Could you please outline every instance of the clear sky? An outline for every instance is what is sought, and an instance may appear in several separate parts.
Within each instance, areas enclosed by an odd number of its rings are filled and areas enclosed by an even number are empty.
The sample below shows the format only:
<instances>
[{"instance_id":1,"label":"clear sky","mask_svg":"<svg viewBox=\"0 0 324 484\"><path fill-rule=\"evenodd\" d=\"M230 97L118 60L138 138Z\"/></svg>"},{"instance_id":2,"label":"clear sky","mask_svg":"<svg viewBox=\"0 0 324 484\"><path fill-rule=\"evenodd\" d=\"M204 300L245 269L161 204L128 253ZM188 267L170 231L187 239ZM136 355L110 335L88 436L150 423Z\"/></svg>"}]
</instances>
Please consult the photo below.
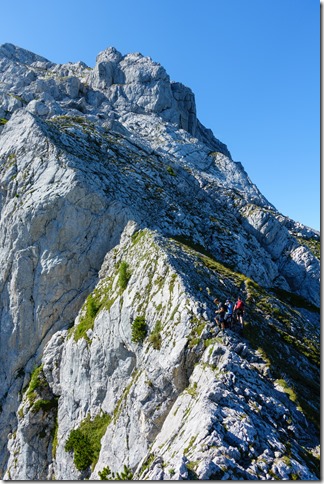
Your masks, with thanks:
<instances>
[{"instance_id":1,"label":"clear sky","mask_svg":"<svg viewBox=\"0 0 324 484\"><path fill-rule=\"evenodd\" d=\"M9 42L43 56L56 63L83 61L91 68L95 63L96 54L112 45L123 54L140 52L163 65L172 80L181 82L192 89L196 98L197 115L200 121L228 146L234 160L242 163L251 179L268 199L281 213L318 230L320 226L320 2L316 0L94 0L58 0L51 2L40 0L2 0L0 12L1 17L0 44Z\"/></svg>"}]
</instances>

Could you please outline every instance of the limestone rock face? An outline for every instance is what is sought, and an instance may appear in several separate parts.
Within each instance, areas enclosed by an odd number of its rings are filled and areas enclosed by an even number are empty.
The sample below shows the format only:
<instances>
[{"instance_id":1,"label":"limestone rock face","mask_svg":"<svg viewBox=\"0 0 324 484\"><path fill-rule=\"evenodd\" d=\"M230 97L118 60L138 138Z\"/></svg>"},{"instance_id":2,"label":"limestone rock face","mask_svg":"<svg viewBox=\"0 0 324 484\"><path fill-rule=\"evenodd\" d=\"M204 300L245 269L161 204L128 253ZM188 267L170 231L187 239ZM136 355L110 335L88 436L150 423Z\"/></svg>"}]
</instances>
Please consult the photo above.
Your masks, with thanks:
<instances>
[{"instance_id":1,"label":"limestone rock face","mask_svg":"<svg viewBox=\"0 0 324 484\"><path fill-rule=\"evenodd\" d=\"M213 479L318 479L319 419L319 233L278 213L251 181L241 164L233 161L226 146L198 121L193 91L170 78L162 66L138 53L123 55L111 47L98 54L93 70L81 62L58 65L9 43L0 47L0 312L1 336L0 397L1 475L7 480L97 480L106 475L152 480ZM235 299L240 293L246 303L244 334L236 327L222 331L214 324L214 297Z\"/></svg>"}]
</instances>

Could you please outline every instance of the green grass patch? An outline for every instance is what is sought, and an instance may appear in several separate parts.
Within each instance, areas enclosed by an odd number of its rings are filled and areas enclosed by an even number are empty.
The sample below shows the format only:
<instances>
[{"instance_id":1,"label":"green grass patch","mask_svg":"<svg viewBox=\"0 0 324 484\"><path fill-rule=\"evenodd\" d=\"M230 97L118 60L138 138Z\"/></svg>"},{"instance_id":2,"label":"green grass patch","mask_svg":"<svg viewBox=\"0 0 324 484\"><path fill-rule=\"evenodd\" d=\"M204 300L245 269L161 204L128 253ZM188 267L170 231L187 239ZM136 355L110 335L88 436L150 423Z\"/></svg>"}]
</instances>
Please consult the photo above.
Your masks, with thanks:
<instances>
[{"instance_id":1,"label":"green grass patch","mask_svg":"<svg viewBox=\"0 0 324 484\"><path fill-rule=\"evenodd\" d=\"M52 444L52 456L55 460L56 456L56 452L58 444L58 417L56 414L54 429L53 427L52 434L52 439L53 437Z\"/></svg>"},{"instance_id":2,"label":"green grass patch","mask_svg":"<svg viewBox=\"0 0 324 484\"><path fill-rule=\"evenodd\" d=\"M307 239L300 237L296 237L296 238L300 244L307 247L319 261L321 256L320 252L321 248L320 241L319 239L315 239L313 238Z\"/></svg>"},{"instance_id":3,"label":"green grass patch","mask_svg":"<svg viewBox=\"0 0 324 484\"><path fill-rule=\"evenodd\" d=\"M85 338L87 342L91 342L86 333L89 329L93 329L95 318L101 310L109 310L119 295L112 297L113 275L101 281L99 285L95 289L87 298L81 310L81 316L79 322L76 326L72 326L69 330L68 337L74 335L74 340L77 341L81 338Z\"/></svg>"},{"instance_id":4,"label":"green grass patch","mask_svg":"<svg viewBox=\"0 0 324 484\"><path fill-rule=\"evenodd\" d=\"M204 347L206 348L217 343L219 344L223 344L223 341L221 337L213 337L204 340Z\"/></svg>"},{"instance_id":5,"label":"green grass patch","mask_svg":"<svg viewBox=\"0 0 324 484\"><path fill-rule=\"evenodd\" d=\"M246 285L248 292L246 300L248 303L252 296L256 296L258 291L262 291L262 288L258 286L255 282L250 279L243 274L235 271L233 265L218 261L214 258L213 254L202 246L183 236L174 236L172 238L181 248L200 260L200 261L207 270L217 274L217 276L222 278L233 284L232 291L237 292L242 285ZM226 297L232 297L232 294L228 293Z\"/></svg>"},{"instance_id":6,"label":"green grass patch","mask_svg":"<svg viewBox=\"0 0 324 484\"><path fill-rule=\"evenodd\" d=\"M287 377L289 381L289 387L293 388L298 404L305 415L319 430L320 414L320 391L317 372L319 368L314 365L314 358L316 362L316 355L312 355L312 359L309 357L309 369L313 376L311 380L305 377L302 366L300 369L294 365L287 364L287 358L286 354L283 350L283 346L287 345L290 353L298 359L302 354L307 357L306 345L281 330L272 324L267 324L259 325L246 322L244 329L244 336L249 342L254 349L258 351L269 367L273 376L278 380L283 380ZM284 378L282 376L284 372Z\"/></svg>"},{"instance_id":7,"label":"green grass patch","mask_svg":"<svg viewBox=\"0 0 324 484\"><path fill-rule=\"evenodd\" d=\"M208 257L213 259L213 256L211 252L206 249L201 245L197 243L196 243L191 239L181 235L176 235L171 238L171 239L177 242L181 245L193 250Z\"/></svg>"},{"instance_id":8,"label":"green grass patch","mask_svg":"<svg viewBox=\"0 0 324 484\"><path fill-rule=\"evenodd\" d=\"M123 392L116 405L113 412L113 422L115 425L121 413L123 403L125 402L128 396L132 386L136 383L138 379L141 374L141 372L137 370L133 371L133 372L131 380L128 385L124 388Z\"/></svg>"},{"instance_id":9,"label":"green grass patch","mask_svg":"<svg viewBox=\"0 0 324 484\"><path fill-rule=\"evenodd\" d=\"M144 230L139 230L133 234L131 238L134 245L138 243L146 234L146 231Z\"/></svg>"},{"instance_id":10,"label":"green grass patch","mask_svg":"<svg viewBox=\"0 0 324 484\"><path fill-rule=\"evenodd\" d=\"M174 288L175 282L177 278L177 273L176 275L175 273L171 275L171 278L169 287L169 291L171 295L172 295Z\"/></svg>"},{"instance_id":11,"label":"green grass patch","mask_svg":"<svg viewBox=\"0 0 324 484\"><path fill-rule=\"evenodd\" d=\"M31 379L26 391L26 396L28 399L30 403L32 403L36 400L37 396L37 394L35 390L39 389L46 388L48 385L43 373L42 368L42 364L34 369L31 375Z\"/></svg>"},{"instance_id":12,"label":"green grass patch","mask_svg":"<svg viewBox=\"0 0 324 484\"><path fill-rule=\"evenodd\" d=\"M160 350L162 342L161 332L162 328L161 321L158 320L155 325L154 329L153 330L149 336L148 340L151 345L152 345L154 349L159 350Z\"/></svg>"},{"instance_id":13,"label":"green grass patch","mask_svg":"<svg viewBox=\"0 0 324 484\"><path fill-rule=\"evenodd\" d=\"M167 166L167 168L166 168L168 173L172 176L176 176L176 174L172 167L171 166Z\"/></svg>"},{"instance_id":14,"label":"green grass patch","mask_svg":"<svg viewBox=\"0 0 324 484\"><path fill-rule=\"evenodd\" d=\"M311 362L313 362L319 369L321 360L321 355L320 348L315 345L310 339L304 338L302 342L296 338L292 336L288 333L283 331L276 327L276 330L281 336L284 341L291 346L295 348L298 352L302 354Z\"/></svg>"},{"instance_id":15,"label":"green grass patch","mask_svg":"<svg viewBox=\"0 0 324 484\"><path fill-rule=\"evenodd\" d=\"M187 447L184 450L184 454L187 455L192 448L194 444L195 440L196 442L197 434L196 436L192 436Z\"/></svg>"},{"instance_id":16,"label":"green grass patch","mask_svg":"<svg viewBox=\"0 0 324 484\"><path fill-rule=\"evenodd\" d=\"M194 382L193 384L188 387L187 387L185 391L190 395L195 398L197 395L197 382Z\"/></svg>"},{"instance_id":17,"label":"green grass patch","mask_svg":"<svg viewBox=\"0 0 324 484\"><path fill-rule=\"evenodd\" d=\"M272 288L272 291L281 301L294 307L302 308L316 313L320 313L320 309L318 307L311 303L301 296L294 293L289 292L279 288Z\"/></svg>"},{"instance_id":18,"label":"green grass patch","mask_svg":"<svg viewBox=\"0 0 324 484\"><path fill-rule=\"evenodd\" d=\"M199 462L197 461L190 461L185 464L187 468L188 472L188 480L199 480L199 478L196 472Z\"/></svg>"},{"instance_id":19,"label":"green grass patch","mask_svg":"<svg viewBox=\"0 0 324 484\"><path fill-rule=\"evenodd\" d=\"M94 323L95 318L99 310L101 305L96 299L92 293L87 297L85 304L85 312L83 316L81 316L79 324L73 329L74 333L74 340L77 341L81 338L85 338L89 343L90 341L87 335L87 331L90 329L93 329Z\"/></svg>"},{"instance_id":20,"label":"green grass patch","mask_svg":"<svg viewBox=\"0 0 324 484\"><path fill-rule=\"evenodd\" d=\"M150 469L151 466L155 459L155 455L151 453L149 454L148 454L140 469L138 474L139 476L143 474L145 472Z\"/></svg>"},{"instance_id":21,"label":"green grass patch","mask_svg":"<svg viewBox=\"0 0 324 484\"><path fill-rule=\"evenodd\" d=\"M283 388L284 392L288 395L289 399L295 403L298 403L298 399L296 394L294 390L290 387L284 379L278 379L280 380L276 380L276 382L279 386Z\"/></svg>"},{"instance_id":22,"label":"green grass patch","mask_svg":"<svg viewBox=\"0 0 324 484\"><path fill-rule=\"evenodd\" d=\"M193 347L198 345L201 340L201 336L204 329L207 323L203 320L198 319L197 317L193 317L191 321L191 322L193 326L188 338L189 344L188 342L189 348L193 348Z\"/></svg>"}]
</instances>

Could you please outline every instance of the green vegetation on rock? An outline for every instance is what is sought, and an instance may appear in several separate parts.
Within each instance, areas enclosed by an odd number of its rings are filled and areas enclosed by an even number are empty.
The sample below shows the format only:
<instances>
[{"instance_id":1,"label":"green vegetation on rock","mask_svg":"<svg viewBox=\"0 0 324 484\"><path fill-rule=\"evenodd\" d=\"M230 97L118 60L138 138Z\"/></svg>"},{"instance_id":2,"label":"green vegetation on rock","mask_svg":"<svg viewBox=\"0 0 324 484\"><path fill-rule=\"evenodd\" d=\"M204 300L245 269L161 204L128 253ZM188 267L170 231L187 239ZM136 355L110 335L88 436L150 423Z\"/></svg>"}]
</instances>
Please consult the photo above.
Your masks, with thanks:
<instances>
[{"instance_id":1,"label":"green vegetation on rock","mask_svg":"<svg viewBox=\"0 0 324 484\"><path fill-rule=\"evenodd\" d=\"M133 474L130 468L125 465L124 464L123 471L119 472L112 472L108 466L102 469L102 471L99 471L98 474L100 478L100 480L115 480L119 481L126 480L132 480L133 476Z\"/></svg>"},{"instance_id":2,"label":"green vegetation on rock","mask_svg":"<svg viewBox=\"0 0 324 484\"><path fill-rule=\"evenodd\" d=\"M140 343L144 341L144 340L147 335L147 325L144 316L137 316L134 320L132 324L132 341L136 343Z\"/></svg>"},{"instance_id":3,"label":"green vegetation on rock","mask_svg":"<svg viewBox=\"0 0 324 484\"><path fill-rule=\"evenodd\" d=\"M32 412L35 413L39 412L41 409L43 412L47 412L53 409L57 409L58 404L57 399L58 401L57 397L52 399L40 399L36 400L32 407Z\"/></svg>"},{"instance_id":4,"label":"green vegetation on rock","mask_svg":"<svg viewBox=\"0 0 324 484\"><path fill-rule=\"evenodd\" d=\"M320 260L320 255L321 248L320 241L319 239L315 239L313 238L307 239L300 237L296 237L296 238L301 245L305 246L312 252L314 256Z\"/></svg>"},{"instance_id":5,"label":"green vegetation on rock","mask_svg":"<svg viewBox=\"0 0 324 484\"><path fill-rule=\"evenodd\" d=\"M95 298L93 294L90 294L86 300L84 314L81 316L79 324L74 328L74 340L77 341L81 338L85 338L88 341L90 341L87 335L87 331L93 328L95 318L100 308L100 304Z\"/></svg>"},{"instance_id":6,"label":"green vegetation on rock","mask_svg":"<svg viewBox=\"0 0 324 484\"><path fill-rule=\"evenodd\" d=\"M123 261L122 261L119 267L118 278L118 283L121 289L124 290L126 289L127 285L131 275L130 271L129 271L127 262Z\"/></svg>"},{"instance_id":7,"label":"green vegetation on rock","mask_svg":"<svg viewBox=\"0 0 324 484\"><path fill-rule=\"evenodd\" d=\"M74 454L74 463L77 469L81 471L85 470L90 466L94 459L93 451L91 445L90 441L87 436L82 433L79 429L71 431L69 435L68 439L65 445L65 451L68 452L72 451Z\"/></svg>"},{"instance_id":8,"label":"green vegetation on rock","mask_svg":"<svg viewBox=\"0 0 324 484\"><path fill-rule=\"evenodd\" d=\"M320 393L319 384L316 383L317 378L305 378L303 366L294 366L287 363L287 354L282 349L286 347L289 348L290 357L300 358L302 354L309 359L308 365L309 371L315 375L318 367L315 361L316 352L308 354L306 350L307 345L302 344L300 340L294 338L287 333L281 330L274 324L263 324L263 325L246 322L244 329L244 336L249 342L253 348L257 350L263 355L263 359L267 362L273 376L279 380L283 380L282 376L284 368L285 379L285 388L291 388L290 396L295 395L295 402L297 401L300 408L309 420L313 421L317 427L319 424L319 399Z\"/></svg>"},{"instance_id":9,"label":"green vegetation on rock","mask_svg":"<svg viewBox=\"0 0 324 484\"><path fill-rule=\"evenodd\" d=\"M138 371L134 371L132 375L131 381L129 383L124 389L123 392L116 405L113 412L113 423L115 424L119 417L121 413L123 406L125 403L130 391L132 386L135 384L141 373Z\"/></svg>"},{"instance_id":10,"label":"green vegetation on rock","mask_svg":"<svg viewBox=\"0 0 324 484\"><path fill-rule=\"evenodd\" d=\"M101 447L101 440L111 420L111 416L104 413L100 415L98 414L92 421L89 414L85 420L83 420L78 428L71 431L65 445L65 452L73 452L74 456L74 461L76 468L80 471L86 470L91 464L93 469L98 459Z\"/></svg>"},{"instance_id":11,"label":"green vegetation on rock","mask_svg":"<svg viewBox=\"0 0 324 484\"><path fill-rule=\"evenodd\" d=\"M26 395L30 403L32 403L36 400L37 396L36 390L39 389L47 387L47 383L43 374L42 368L42 364L34 369L31 375L31 379L29 384L27 388Z\"/></svg>"},{"instance_id":12,"label":"green vegetation on rock","mask_svg":"<svg viewBox=\"0 0 324 484\"><path fill-rule=\"evenodd\" d=\"M167 172L172 176L176 176L176 174L171 166L167 166Z\"/></svg>"},{"instance_id":13,"label":"green vegetation on rock","mask_svg":"<svg viewBox=\"0 0 324 484\"><path fill-rule=\"evenodd\" d=\"M117 297L112 295L112 283L113 277L109 278L103 279L93 292L88 296L81 310L81 316L78 324L70 329L69 335L74 335L74 340L77 341L81 338L85 338L89 342L91 341L87 335L87 331L93 329L95 319L98 313L102 310L109 310Z\"/></svg>"},{"instance_id":14,"label":"green vegetation on rock","mask_svg":"<svg viewBox=\"0 0 324 484\"><path fill-rule=\"evenodd\" d=\"M154 349L159 350L160 350L162 341L161 332L162 327L161 322L162 321L157 321L153 330L149 336L148 340L151 345L152 345Z\"/></svg>"}]
</instances>

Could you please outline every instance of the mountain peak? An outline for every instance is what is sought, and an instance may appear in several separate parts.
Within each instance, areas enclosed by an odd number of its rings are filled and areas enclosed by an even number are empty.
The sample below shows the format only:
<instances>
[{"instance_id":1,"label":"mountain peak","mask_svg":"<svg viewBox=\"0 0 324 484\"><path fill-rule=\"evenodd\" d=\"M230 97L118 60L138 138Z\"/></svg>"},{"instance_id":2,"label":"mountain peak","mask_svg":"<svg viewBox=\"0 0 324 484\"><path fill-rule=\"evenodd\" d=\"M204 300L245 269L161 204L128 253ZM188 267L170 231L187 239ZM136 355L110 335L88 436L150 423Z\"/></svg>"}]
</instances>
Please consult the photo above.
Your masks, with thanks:
<instances>
[{"instance_id":1,"label":"mountain peak","mask_svg":"<svg viewBox=\"0 0 324 484\"><path fill-rule=\"evenodd\" d=\"M1 76L5 92L10 90L27 104L32 101L38 105L36 100L41 97L40 112L47 116L54 114L69 114L69 105L82 112L90 114L94 112L102 118L113 114L118 117L128 112L159 115L166 122L175 124L209 145L211 149L230 155L226 146L214 137L213 133L200 124L197 118L194 94L189 88L178 82L171 82L164 68L149 57L145 57L139 53L128 54L124 56L112 46L98 54L95 67L91 70L83 63L54 64L42 57L10 44L4 44L0 49L0 58L6 59ZM19 103L7 110L8 103L4 101L2 115L6 119L15 107L19 107ZM65 95L73 99L78 99L78 103L66 103ZM10 65L14 61L16 66ZM55 79L57 84L53 87Z\"/></svg>"},{"instance_id":2,"label":"mountain peak","mask_svg":"<svg viewBox=\"0 0 324 484\"><path fill-rule=\"evenodd\" d=\"M320 293L319 234L279 213L254 185L241 163L234 162L226 146L198 121L193 91L179 82L171 82L163 66L138 53L123 55L111 46L98 54L94 69L79 63L56 64L8 43L0 47L0 323L1 333L0 376L0 475L9 480L87 480L130 478L141 480L224 480L317 479L319 475L320 353ZM215 299L236 301L239 295L245 301L244 324L238 319L229 324L215 322Z\"/></svg>"},{"instance_id":3,"label":"mountain peak","mask_svg":"<svg viewBox=\"0 0 324 484\"><path fill-rule=\"evenodd\" d=\"M123 57L123 55L114 47L108 47L98 54L96 58L96 62L98 63L106 61L107 62L111 62L118 63Z\"/></svg>"}]
</instances>

